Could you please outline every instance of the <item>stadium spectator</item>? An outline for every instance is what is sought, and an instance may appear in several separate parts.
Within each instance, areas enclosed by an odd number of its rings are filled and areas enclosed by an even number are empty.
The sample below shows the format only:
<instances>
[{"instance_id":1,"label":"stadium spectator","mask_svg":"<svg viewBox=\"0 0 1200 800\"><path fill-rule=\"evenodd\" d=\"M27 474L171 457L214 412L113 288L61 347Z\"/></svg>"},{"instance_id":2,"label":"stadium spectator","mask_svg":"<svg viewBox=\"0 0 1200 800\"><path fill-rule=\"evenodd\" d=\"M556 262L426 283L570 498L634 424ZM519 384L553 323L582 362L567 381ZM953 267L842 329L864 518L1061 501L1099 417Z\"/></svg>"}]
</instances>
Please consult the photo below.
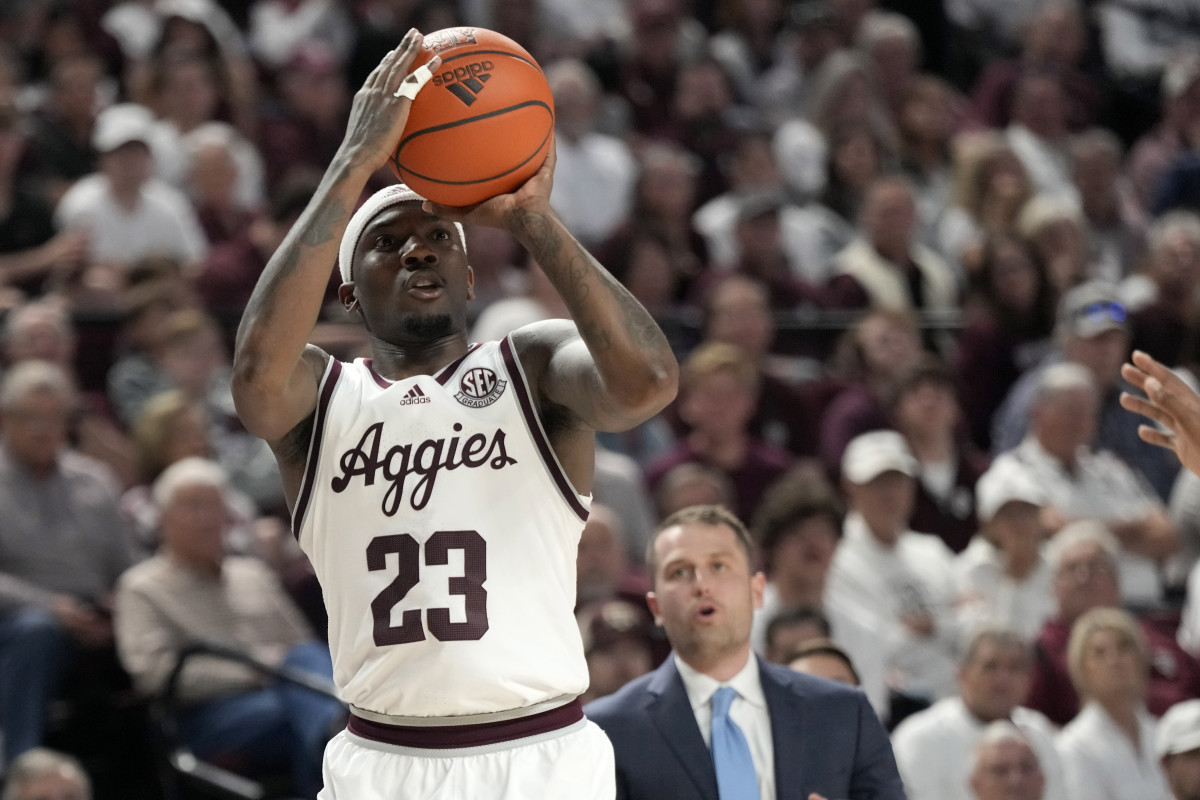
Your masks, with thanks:
<instances>
[{"instance_id":1,"label":"stadium spectator","mask_svg":"<svg viewBox=\"0 0 1200 800\"><path fill-rule=\"evenodd\" d=\"M1112 607L1091 609L1073 623L1068 648L1068 665L1073 686L1084 703L1078 715L1063 728L1057 742L1068 791L1072 797L1103 798L1110 800L1132 797L1162 797L1168 793L1165 777L1154 748L1155 719L1146 708L1147 675L1152 657L1143 634L1134 618L1128 612Z\"/></svg>"},{"instance_id":2,"label":"stadium spectator","mask_svg":"<svg viewBox=\"0 0 1200 800\"><path fill-rule=\"evenodd\" d=\"M830 283L826 302L838 308L883 308L916 311L935 311L955 308L959 301L959 283L950 266L938 254L916 241L918 218L912 186L904 177L888 176L877 179L867 190L861 215L859 237L836 256L836 274Z\"/></svg>"},{"instance_id":3,"label":"stadium spectator","mask_svg":"<svg viewBox=\"0 0 1200 800\"><path fill-rule=\"evenodd\" d=\"M140 689L150 695L161 694L185 647L195 642L232 649L267 665L302 671L332 681L332 664L327 646L314 640L312 632L267 565L256 559L225 554L228 476L216 463L191 456L168 467L153 484L163 546L161 552L131 568L121 578L116 597L116 637L121 659ZM347 716L343 705L333 697L282 681L275 681L240 662L206 657L195 660L181 674L175 699L182 708L176 715L181 736L196 756L252 775L290 767L296 789L303 797L315 797L321 785L321 759L325 744Z\"/></svg>"},{"instance_id":4,"label":"stadium spectator","mask_svg":"<svg viewBox=\"0 0 1200 800\"><path fill-rule=\"evenodd\" d=\"M916 713L902 721L892 734L893 747L909 800L971 800L971 755L982 739L989 724L1009 720L1030 741L1046 779L1044 800L1067 800L1062 771L1054 743L1056 728L1044 715L1021 705L1029 686L1033 654L1027 641L1014 630L1003 625L991 624L975 629L966 644L958 672L958 694L940 700L928 709Z\"/></svg>"},{"instance_id":5,"label":"stadium spectator","mask_svg":"<svg viewBox=\"0 0 1200 800\"><path fill-rule=\"evenodd\" d=\"M998 457L996 462L1022 471L1045 489L1047 509L1043 518L1052 533L1073 520L1094 519L1103 521L1122 544L1118 564L1121 577L1122 597L1126 602L1152 608L1164 602L1162 566L1179 549L1179 534L1156 495L1130 467L1110 452L1094 450L1090 443L1095 439L1099 402L1089 369L1077 364L1056 364L1044 371L1035 403L1031 430L1019 447Z\"/></svg>"},{"instance_id":6,"label":"stadium spectator","mask_svg":"<svg viewBox=\"0 0 1200 800\"><path fill-rule=\"evenodd\" d=\"M976 446L991 450L991 420L1005 397L1022 374L1041 362L1052 347L1051 336L1054 320L1052 292L1042 266L1018 238L996 231L984 237L967 262L970 284L964 310L964 318L953 360L967 430Z\"/></svg>"},{"instance_id":7,"label":"stadium spectator","mask_svg":"<svg viewBox=\"0 0 1200 800\"><path fill-rule=\"evenodd\" d=\"M846 449L842 466L842 483L848 509L843 528L843 536L835 554L825 590L826 607L865 618L872 629L883 631L878 640L885 652L886 675L891 696L888 717L893 725L912 711L953 694L959 632L953 611L954 593L951 552L936 536L912 532L907 526L914 500L917 463L900 434L893 431L874 431L855 438Z\"/></svg>"},{"instance_id":8,"label":"stadium spectator","mask_svg":"<svg viewBox=\"0 0 1200 800\"><path fill-rule=\"evenodd\" d=\"M854 686L859 686L861 682L853 663L848 654L829 639L816 638L806 642L792 653L787 665L794 670Z\"/></svg>"},{"instance_id":9,"label":"stadium spectator","mask_svg":"<svg viewBox=\"0 0 1200 800\"><path fill-rule=\"evenodd\" d=\"M643 600L636 603L625 600L611 598L586 604L577 613L588 666L589 688L581 697L581 702L588 702L612 694L631 681L649 672L663 659L655 639L653 622Z\"/></svg>"},{"instance_id":10,"label":"stadium spectator","mask_svg":"<svg viewBox=\"0 0 1200 800\"><path fill-rule=\"evenodd\" d=\"M1171 455L1141 440L1137 434L1138 418L1125 412L1119 401L1120 390L1124 388L1119 367L1129 351L1129 330L1128 313L1115 286L1101 282L1087 282L1068 292L1058 303L1054 338L1055 348L1044 356L1041 362L1025 372L1014 385L992 419L992 453L1000 453L1015 448L1026 437L1036 394L1045 370L1059 361L1082 365L1091 373L1099 399L1097 427L1088 441L1096 451L1107 450L1138 472L1161 498L1167 497L1178 471L1178 463Z\"/></svg>"},{"instance_id":11,"label":"stadium spectator","mask_svg":"<svg viewBox=\"0 0 1200 800\"><path fill-rule=\"evenodd\" d=\"M602 94L599 82L592 70L581 61L561 59L547 67L547 79L554 98L557 163L551 201L567 226L580 241L590 246L604 241L629 216L637 168L632 152L622 140L597 130L601 108Z\"/></svg>"},{"instance_id":12,"label":"stadium spectator","mask_svg":"<svg viewBox=\"0 0 1200 800\"><path fill-rule=\"evenodd\" d=\"M66 373L50 362L26 361L6 371L0 392L0 505L5 523L0 534L0 715L4 721L3 751L6 763L43 742L49 704L63 687L63 678L74 665L89 663L94 683L110 679L99 667L112 659L112 593L118 578L130 563L130 549L111 477L103 467L65 447L69 421L78 397Z\"/></svg>"},{"instance_id":13,"label":"stadium spectator","mask_svg":"<svg viewBox=\"0 0 1200 800\"><path fill-rule=\"evenodd\" d=\"M879 309L865 315L844 336L835 355L838 370L825 388L829 395L822 411L819 434L819 453L824 467L831 476L838 476L843 452L851 439L864 432L891 427L886 405L900 377L919 363L923 353L919 330L912 314L901 310Z\"/></svg>"},{"instance_id":14,"label":"stadium spectator","mask_svg":"<svg viewBox=\"0 0 1200 800\"><path fill-rule=\"evenodd\" d=\"M918 465L917 495L909 525L912 529L939 536L954 553L963 552L977 528L975 502L975 484L988 466L988 457L966 440L962 432L962 422L955 378L947 366L935 356L928 356L899 377L889 401L891 422L904 438Z\"/></svg>"},{"instance_id":15,"label":"stadium spectator","mask_svg":"<svg viewBox=\"0 0 1200 800\"><path fill-rule=\"evenodd\" d=\"M822 477L801 466L788 473L769 489L753 522L752 533L759 546L766 578L762 607L755 614L750 637L755 650L774 663L785 663L796 646L817 635L832 640L849 653L862 677L860 682L881 719L887 715L887 690L885 682L885 655L878 645L885 632L869 616L847 606L828 602L829 573L839 545L843 523L842 501Z\"/></svg>"},{"instance_id":16,"label":"stadium spectator","mask_svg":"<svg viewBox=\"0 0 1200 800\"><path fill-rule=\"evenodd\" d=\"M988 726L972 754L970 780L973 800L1044 800L1045 776L1037 754L1021 731L1007 721L998 721Z\"/></svg>"},{"instance_id":17,"label":"stadium spectator","mask_svg":"<svg viewBox=\"0 0 1200 800\"><path fill-rule=\"evenodd\" d=\"M754 436L749 427L754 410L758 388L755 368L736 346L718 342L711 342L700 346L690 354L682 366L678 404L679 416L690 429L675 448L656 459L645 471L650 492L655 492L659 483L672 468L682 463L699 462L717 468L726 474L735 487L735 509L739 515L751 518L769 484L787 471L793 459L789 453Z\"/></svg>"},{"instance_id":18,"label":"stadium spectator","mask_svg":"<svg viewBox=\"0 0 1200 800\"><path fill-rule=\"evenodd\" d=\"M105 109L97 116L92 142L98 153L99 171L76 182L64 195L55 212L57 227L62 230L86 233L89 267L108 276L101 285L123 286L125 273L135 261L150 255L177 257L190 271L206 253L205 237L189 201L180 193L154 176L153 156L149 146L153 131L153 119L148 109L134 104L119 104ZM100 279L84 280L84 286Z\"/></svg>"},{"instance_id":19,"label":"stadium spectator","mask_svg":"<svg viewBox=\"0 0 1200 800\"><path fill-rule=\"evenodd\" d=\"M1155 750L1171 791L1170 800L1200 800L1200 718L1200 699L1184 700L1171 707L1158 722L1154 740Z\"/></svg>"},{"instance_id":20,"label":"stadium spectator","mask_svg":"<svg viewBox=\"0 0 1200 800\"><path fill-rule=\"evenodd\" d=\"M1048 548L1047 557L1053 571L1053 590L1058 609L1057 615L1045 622L1036 642L1037 654L1034 664L1034 678L1025 704L1043 713L1058 725L1065 725L1078 714L1080 700L1072 681L1068 645L1074 623L1086 613L1097 608L1117 609L1121 603L1117 562L1119 547L1114 538L1101 524L1091 521L1081 521L1065 528L1056 535ZM1175 638L1147 620L1141 623L1142 637L1147 644L1149 670L1144 702L1152 714L1161 714L1179 700L1200 696L1200 666L1193 657L1181 648Z\"/></svg>"},{"instance_id":21,"label":"stadium spectator","mask_svg":"<svg viewBox=\"0 0 1200 800\"><path fill-rule=\"evenodd\" d=\"M980 528L965 551L956 558L954 567L957 581L959 613L964 620L998 620L1011 627L1028 641L1032 641L1055 612L1051 569L1041 550L1046 536L1040 516L1046 501L1045 488L1026 471L1011 462L1000 461L982 475L976 485L976 510Z\"/></svg>"},{"instance_id":22,"label":"stadium spectator","mask_svg":"<svg viewBox=\"0 0 1200 800\"><path fill-rule=\"evenodd\" d=\"M1099 115L1101 94L1094 80L1083 68L1087 47L1087 23L1082 8L1068 0L1036 0L1032 3L1017 3L1033 13L1022 27L1020 52L1016 58L995 59L986 66L971 90L970 122L982 128L1005 128L1011 120L1013 98L1019 78L1026 73L1047 70L1059 74L1068 91L1067 125L1072 130L1079 131L1091 124Z\"/></svg>"}]
</instances>

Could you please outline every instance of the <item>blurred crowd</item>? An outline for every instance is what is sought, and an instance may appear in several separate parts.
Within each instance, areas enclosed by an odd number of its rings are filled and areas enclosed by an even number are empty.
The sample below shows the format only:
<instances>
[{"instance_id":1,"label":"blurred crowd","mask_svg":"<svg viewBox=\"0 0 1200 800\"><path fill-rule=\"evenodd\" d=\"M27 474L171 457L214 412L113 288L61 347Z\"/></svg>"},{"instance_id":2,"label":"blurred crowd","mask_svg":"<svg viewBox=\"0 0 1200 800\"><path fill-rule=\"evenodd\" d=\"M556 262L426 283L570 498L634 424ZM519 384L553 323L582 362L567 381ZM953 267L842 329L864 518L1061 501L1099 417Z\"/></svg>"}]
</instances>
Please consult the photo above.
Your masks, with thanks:
<instances>
[{"instance_id":1,"label":"blurred crowd","mask_svg":"<svg viewBox=\"0 0 1200 800\"><path fill-rule=\"evenodd\" d=\"M646 607L645 545L658 520L692 503L724 503L752 528L769 583L753 637L762 657L859 683L889 728L911 799L987 798L986 759L1033 754L1045 783L1029 798L1156 798L1199 799L1168 767L1199 748L1200 712L1186 704L1161 727L1156 719L1200 693L1200 479L1137 436L1138 418L1120 408L1120 365L1139 348L1194 382L1200 377L1200 10L1195 3L1138 0L4 0L0 12L0 713L6 763L52 742L78 754L102 797L132 785L72 724L136 724L111 713L162 691L170 666L188 640L210 638L276 666L321 643L326 625L319 587L293 541L274 461L266 445L240 429L227 375L233 333L261 270L307 203L343 136L353 92L405 32L475 24L520 41L542 64L555 98L558 160L552 202L570 229L661 322L683 366L678 400L660 416L627 433L600 435L592 513L579 548L579 618L597 698L656 666L668 650ZM566 310L536 263L502 230L466 231L476 287L472 339L487 340ZM262 676L230 665L200 670L180 687L198 731L215 701L267 690ZM336 301L337 269L330 264L329 304L312 340L342 359L366 355L364 334ZM213 572L272 586L246 608L197 578ZM104 676L88 692L71 675ZM384 167L370 189L396 180Z\"/></svg>"}]
</instances>

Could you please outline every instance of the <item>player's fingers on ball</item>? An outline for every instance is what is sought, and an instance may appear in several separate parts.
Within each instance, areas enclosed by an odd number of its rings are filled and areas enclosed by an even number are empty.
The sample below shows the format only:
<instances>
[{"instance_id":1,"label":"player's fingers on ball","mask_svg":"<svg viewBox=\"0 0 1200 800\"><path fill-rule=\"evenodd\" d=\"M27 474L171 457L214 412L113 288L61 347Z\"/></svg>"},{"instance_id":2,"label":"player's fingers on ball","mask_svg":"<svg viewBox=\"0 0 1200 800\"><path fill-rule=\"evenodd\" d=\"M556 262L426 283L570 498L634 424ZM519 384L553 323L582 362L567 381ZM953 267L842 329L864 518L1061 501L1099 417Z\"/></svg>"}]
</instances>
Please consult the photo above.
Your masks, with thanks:
<instances>
[{"instance_id":1,"label":"player's fingers on ball","mask_svg":"<svg viewBox=\"0 0 1200 800\"><path fill-rule=\"evenodd\" d=\"M394 94L395 97L412 101L422 89L431 79L441 62L439 57L434 57L428 62L418 67L406 76Z\"/></svg>"},{"instance_id":2,"label":"player's fingers on ball","mask_svg":"<svg viewBox=\"0 0 1200 800\"><path fill-rule=\"evenodd\" d=\"M423 36L413 28L406 38L406 44L398 51L397 56L392 62L388 73L386 86L390 91L394 92L409 73L413 62L419 53L423 43Z\"/></svg>"}]
</instances>

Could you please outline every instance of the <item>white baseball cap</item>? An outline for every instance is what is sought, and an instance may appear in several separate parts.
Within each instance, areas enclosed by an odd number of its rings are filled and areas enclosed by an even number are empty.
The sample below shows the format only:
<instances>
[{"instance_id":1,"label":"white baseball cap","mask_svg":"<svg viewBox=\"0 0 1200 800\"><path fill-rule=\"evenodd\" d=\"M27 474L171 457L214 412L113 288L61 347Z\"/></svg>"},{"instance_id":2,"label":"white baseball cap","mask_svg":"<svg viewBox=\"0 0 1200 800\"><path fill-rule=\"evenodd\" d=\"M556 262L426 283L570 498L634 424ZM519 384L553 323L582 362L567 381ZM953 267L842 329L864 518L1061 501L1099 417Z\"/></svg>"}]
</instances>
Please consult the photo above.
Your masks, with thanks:
<instances>
[{"instance_id":1,"label":"white baseball cap","mask_svg":"<svg viewBox=\"0 0 1200 800\"><path fill-rule=\"evenodd\" d=\"M1027 470L1014 459L1009 457L1000 457L978 480L975 488L976 496L976 511L979 521L983 523L989 522L1005 504L1015 501L1022 501L1037 506L1045 505L1047 501L1046 492Z\"/></svg>"},{"instance_id":2,"label":"white baseball cap","mask_svg":"<svg viewBox=\"0 0 1200 800\"><path fill-rule=\"evenodd\" d=\"M1169 708L1159 721L1155 736L1155 751L1159 757L1186 752L1200 748L1200 699L1191 699L1177 703Z\"/></svg>"},{"instance_id":3,"label":"white baseball cap","mask_svg":"<svg viewBox=\"0 0 1200 800\"><path fill-rule=\"evenodd\" d=\"M100 111L95 120L92 138L93 147L100 153L110 152L130 142L138 141L149 145L154 125L154 116L146 107L133 103L123 103L110 106Z\"/></svg>"},{"instance_id":4,"label":"white baseball cap","mask_svg":"<svg viewBox=\"0 0 1200 800\"><path fill-rule=\"evenodd\" d=\"M853 484L862 485L889 471L897 471L914 478L918 473L918 464L901 434L890 430L880 430L861 434L849 443L842 457L842 475Z\"/></svg>"}]
</instances>

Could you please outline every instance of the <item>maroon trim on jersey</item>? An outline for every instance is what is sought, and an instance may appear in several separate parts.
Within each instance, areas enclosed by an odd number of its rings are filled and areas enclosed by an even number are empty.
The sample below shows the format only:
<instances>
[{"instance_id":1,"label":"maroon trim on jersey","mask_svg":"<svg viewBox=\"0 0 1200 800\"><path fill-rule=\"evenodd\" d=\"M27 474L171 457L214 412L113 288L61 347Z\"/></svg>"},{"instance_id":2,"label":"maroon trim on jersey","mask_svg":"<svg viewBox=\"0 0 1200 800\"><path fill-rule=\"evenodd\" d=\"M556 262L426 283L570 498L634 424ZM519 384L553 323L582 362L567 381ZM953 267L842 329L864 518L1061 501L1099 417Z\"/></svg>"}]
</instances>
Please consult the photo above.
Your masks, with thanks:
<instances>
[{"instance_id":1,"label":"maroon trim on jersey","mask_svg":"<svg viewBox=\"0 0 1200 800\"><path fill-rule=\"evenodd\" d=\"M322 386L316 410L312 438L306 461L304 478L292 518L292 532L295 539L299 540L302 523L313 491L313 486L330 399L342 371L342 363L335 358L331 360L331 366Z\"/></svg>"},{"instance_id":2,"label":"maroon trim on jersey","mask_svg":"<svg viewBox=\"0 0 1200 800\"><path fill-rule=\"evenodd\" d=\"M580 502L569 480L561 468L554 454L536 411L522 372L510 344L510 339L506 337L500 344L505 364L511 379L518 402L545 465L558 488L572 509L585 523L590 513Z\"/></svg>"},{"instance_id":3,"label":"maroon trim on jersey","mask_svg":"<svg viewBox=\"0 0 1200 800\"><path fill-rule=\"evenodd\" d=\"M375 371L372 358L364 358L363 363L376 384L385 389L391 386L393 382L385 378Z\"/></svg>"},{"instance_id":4,"label":"maroon trim on jersey","mask_svg":"<svg viewBox=\"0 0 1200 800\"><path fill-rule=\"evenodd\" d=\"M562 729L578 722L584 718L581 702L576 699L564 705L541 713L504 721L454 726L400 726L376 722L351 714L347 726L348 731L365 739L403 747L427 749L456 749L489 745L517 740Z\"/></svg>"},{"instance_id":5,"label":"maroon trim on jersey","mask_svg":"<svg viewBox=\"0 0 1200 800\"><path fill-rule=\"evenodd\" d=\"M434 374L433 376L438 383L445 386L447 382L453 375L465 359L480 346L480 342L470 345L467 352L461 357Z\"/></svg>"}]
</instances>

